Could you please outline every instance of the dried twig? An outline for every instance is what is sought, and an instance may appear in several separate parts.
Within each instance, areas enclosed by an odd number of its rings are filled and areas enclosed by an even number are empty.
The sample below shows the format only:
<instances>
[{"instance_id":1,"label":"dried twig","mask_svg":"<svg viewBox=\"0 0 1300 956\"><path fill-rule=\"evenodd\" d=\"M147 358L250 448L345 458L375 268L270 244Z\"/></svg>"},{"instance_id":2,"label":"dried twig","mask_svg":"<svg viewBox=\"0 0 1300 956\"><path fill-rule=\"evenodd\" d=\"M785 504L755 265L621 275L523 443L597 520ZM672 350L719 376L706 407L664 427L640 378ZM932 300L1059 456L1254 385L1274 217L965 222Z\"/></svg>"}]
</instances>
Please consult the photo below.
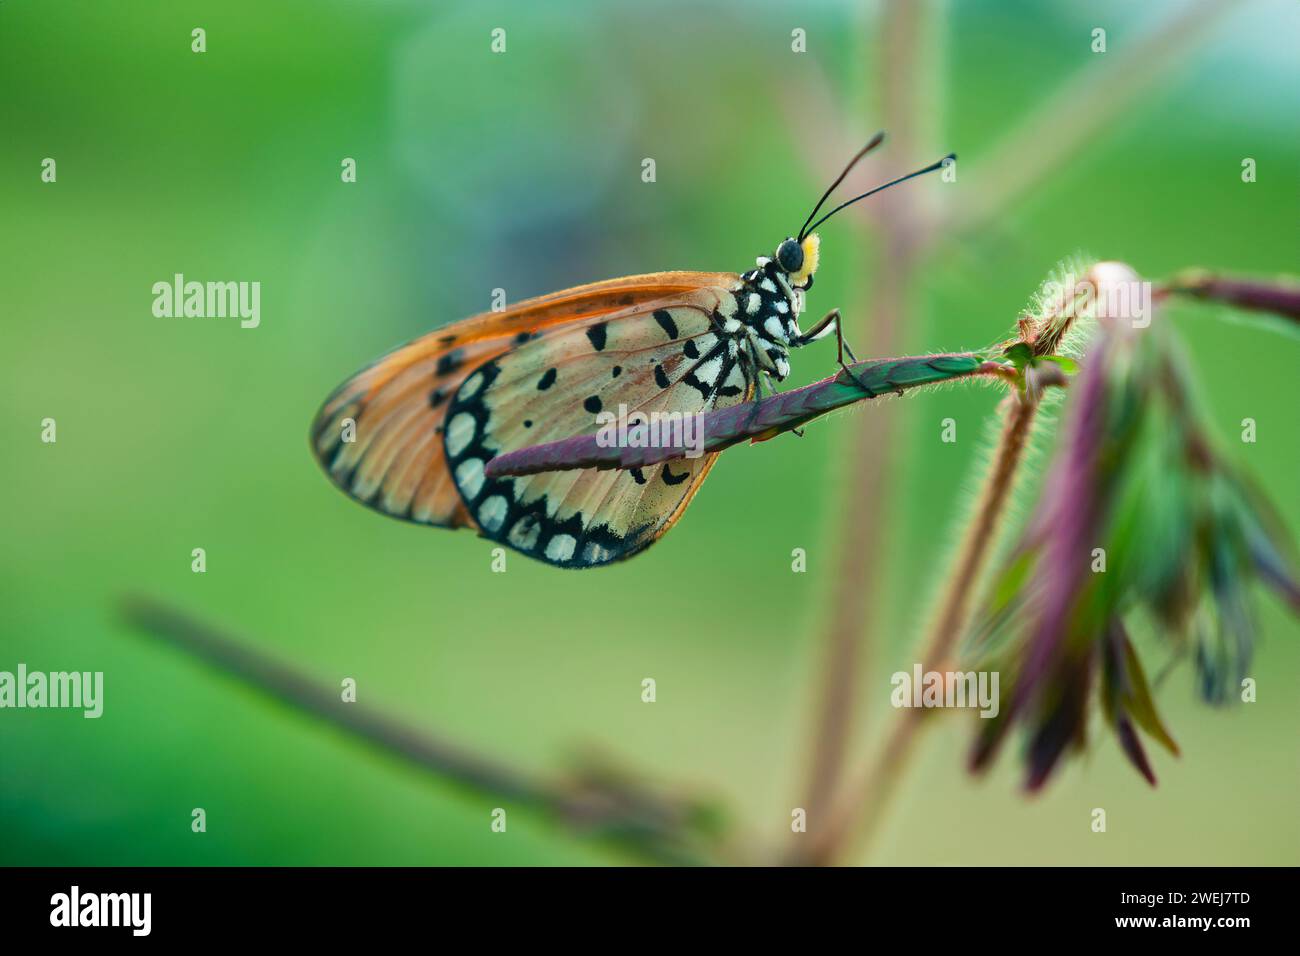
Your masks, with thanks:
<instances>
[{"instance_id":1,"label":"dried twig","mask_svg":"<svg viewBox=\"0 0 1300 956\"><path fill-rule=\"evenodd\" d=\"M153 600L134 597L123 602L122 613L126 624L166 641L274 699L330 723L470 793L487 795L510 806L523 805L552 816L575 833L601 838L641 858L655 862L679 864L710 864L733 858L713 822L716 815L708 804L651 793L625 774L607 769L584 769L565 780L544 780L524 774L501 762L477 754L460 745L413 728L359 702L343 703L340 693L263 654L180 611Z\"/></svg>"}]
</instances>

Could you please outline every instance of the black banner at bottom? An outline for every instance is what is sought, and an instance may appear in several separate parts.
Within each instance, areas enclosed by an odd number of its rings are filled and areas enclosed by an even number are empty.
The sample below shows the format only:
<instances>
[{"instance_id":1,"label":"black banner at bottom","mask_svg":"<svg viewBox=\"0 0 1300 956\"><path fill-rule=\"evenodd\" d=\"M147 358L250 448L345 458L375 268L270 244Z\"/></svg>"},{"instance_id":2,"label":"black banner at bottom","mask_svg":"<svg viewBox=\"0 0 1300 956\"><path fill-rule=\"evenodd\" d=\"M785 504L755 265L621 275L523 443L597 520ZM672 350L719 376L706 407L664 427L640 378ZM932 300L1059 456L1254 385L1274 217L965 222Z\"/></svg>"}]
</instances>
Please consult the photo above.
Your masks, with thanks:
<instances>
[{"instance_id":1,"label":"black banner at bottom","mask_svg":"<svg viewBox=\"0 0 1300 956\"><path fill-rule=\"evenodd\" d=\"M599 940L612 919L633 931L662 932L680 922L697 941L721 933L733 944L750 933L770 933L775 922L823 930L841 926L874 939L882 932L939 941L944 935L989 942L1032 931L1060 941L1099 937L1183 940L1195 936L1228 945L1261 930L1275 935L1291 923L1295 910L1295 869L1017 869L961 868L939 869L592 870L227 868L17 868L0 871L0 918L5 938L76 936L78 944L141 938L202 942L285 939L293 942L404 939L416 932L433 942L443 933L474 932L498 940L513 929L540 943L555 934L572 943L586 936Z\"/></svg>"}]
</instances>

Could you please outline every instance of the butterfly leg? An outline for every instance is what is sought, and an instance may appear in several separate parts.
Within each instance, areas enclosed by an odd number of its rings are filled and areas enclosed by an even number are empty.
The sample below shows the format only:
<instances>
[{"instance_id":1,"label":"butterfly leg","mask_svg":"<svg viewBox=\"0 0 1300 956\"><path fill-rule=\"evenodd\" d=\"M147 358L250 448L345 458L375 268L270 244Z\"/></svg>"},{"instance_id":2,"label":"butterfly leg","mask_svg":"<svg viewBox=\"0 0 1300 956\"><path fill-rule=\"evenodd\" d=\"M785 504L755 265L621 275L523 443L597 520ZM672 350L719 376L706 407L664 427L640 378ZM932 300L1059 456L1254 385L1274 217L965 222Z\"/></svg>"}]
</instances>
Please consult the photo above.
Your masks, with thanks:
<instances>
[{"instance_id":1,"label":"butterfly leg","mask_svg":"<svg viewBox=\"0 0 1300 956\"><path fill-rule=\"evenodd\" d=\"M747 346L756 379L756 396L752 401L753 409L747 424L751 424L760 407L760 402L766 397L777 394L778 390L772 383L767 373L761 369L758 353L753 343L749 342ZM800 438L805 437L802 429L794 428L789 430Z\"/></svg>"},{"instance_id":2,"label":"butterfly leg","mask_svg":"<svg viewBox=\"0 0 1300 956\"><path fill-rule=\"evenodd\" d=\"M817 340L834 331L837 344L837 361L840 367L858 387L869 394L871 390L853 373L844 360L846 353L852 363L857 363L857 358L843 336L840 309L833 309L811 329L796 340L797 345L803 346Z\"/></svg>"},{"instance_id":3,"label":"butterfly leg","mask_svg":"<svg viewBox=\"0 0 1300 956\"><path fill-rule=\"evenodd\" d=\"M760 407L761 402L772 389L771 383L766 381L766 377L760 367L752 343L747 343L753 370L755 388L753 398L749 401L752 408L746 425L751 424Z\"/></svg>"}]
</instances>

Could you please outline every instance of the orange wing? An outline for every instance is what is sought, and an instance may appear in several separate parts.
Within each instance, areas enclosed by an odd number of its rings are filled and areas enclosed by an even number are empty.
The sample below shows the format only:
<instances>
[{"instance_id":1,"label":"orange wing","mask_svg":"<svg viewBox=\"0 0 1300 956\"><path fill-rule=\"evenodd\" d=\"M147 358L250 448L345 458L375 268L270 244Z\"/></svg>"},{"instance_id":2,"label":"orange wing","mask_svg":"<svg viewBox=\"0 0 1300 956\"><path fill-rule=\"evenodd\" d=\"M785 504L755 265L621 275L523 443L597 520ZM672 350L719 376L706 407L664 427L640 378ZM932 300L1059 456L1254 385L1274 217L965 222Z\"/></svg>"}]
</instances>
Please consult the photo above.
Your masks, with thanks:
<instances>
[{"instance_id":1,"label":"orange wing","mask_svg":"<svg viewBox=\"0 0 1300 956\"><path fill-rule=\"evenodd\" d=\"M602 281L523 301L503 311L480 314L435 331L395 349L342 384L324 403L310 428L313 452L334 483L352 498L393 517L443 527L478 527L465 507L447 466L441 434L450 400L470 373L485 362L520 346L541 331L590 320L709 287L732 289L739 278L735 273L665 272Z\"/></svg>"}]
</instances>

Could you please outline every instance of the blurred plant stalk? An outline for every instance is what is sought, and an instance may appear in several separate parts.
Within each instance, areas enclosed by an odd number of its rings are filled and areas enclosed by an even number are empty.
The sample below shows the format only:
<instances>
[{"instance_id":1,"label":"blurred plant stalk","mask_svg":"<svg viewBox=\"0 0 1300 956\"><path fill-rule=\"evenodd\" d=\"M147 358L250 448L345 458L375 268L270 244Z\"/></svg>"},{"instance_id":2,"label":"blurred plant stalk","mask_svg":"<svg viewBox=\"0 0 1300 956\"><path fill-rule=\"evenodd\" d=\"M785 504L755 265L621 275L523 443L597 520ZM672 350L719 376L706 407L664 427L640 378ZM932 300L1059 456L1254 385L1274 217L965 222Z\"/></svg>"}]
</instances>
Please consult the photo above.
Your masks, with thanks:
<instances>
[{"instance_id":1,"label":"blurred plant stalk","mask_svg":"<svg viewBox=\"0 0 1300 956\"><path fill-rule=\"evenodd\" d=\"M586 754L558 779L541 779L408 724L358 702L343 702L337 689L325 686L290 666L273 659L185 613L153 600L132 596L122 601L121 616L129 627L157 637L290 708L311 715L472 794L489 797L509 810L524 809L544 815L574 834L603 841L640 860L658 864L689 865L750 862L745 841L733 840L720 809L714 802L663 794L601 755Z\"/></svg>"},{"instance_id":2,"label":"blurred plant stalk","mask_svg":"<svg viewBox=\"0 0 1300 956\"><path fill-rule=\"evenodd\" d=\"M885 502L892 497L887 459L878 450L892 446L896 423L893 409L882 409L879 414L862 417L850 435L844 462L845 486L854 489L843 501L835 523L837 555L821 652L820 675L814 689L814 717L808 733L811 745L806 782L800 805L806 809L810 830L815 830L833 803L856 731L860 690L864 677L867 628L862 625L875 601L881 577L880 549L861 545L887 536ZM931 68L938 18L934 3L894 2L883 7L878 51L881 124L890 134L888 161L893 170L900 170L915 156L937 122L938 74ZM921 251L922 216L917 191L901 189L882 192L873 210L879 231L887 237L873 266L877 282L868 295L862 288L856 298L869 304L853 311L863 316L861 328L851 333L869 355L895 355L901 352L902 330L908 308L907 299ZM815 146L835 137L833 130L808 141ZM867 242L867 228L855 226L859 244Z\"/></svg>"}]
</instances>

